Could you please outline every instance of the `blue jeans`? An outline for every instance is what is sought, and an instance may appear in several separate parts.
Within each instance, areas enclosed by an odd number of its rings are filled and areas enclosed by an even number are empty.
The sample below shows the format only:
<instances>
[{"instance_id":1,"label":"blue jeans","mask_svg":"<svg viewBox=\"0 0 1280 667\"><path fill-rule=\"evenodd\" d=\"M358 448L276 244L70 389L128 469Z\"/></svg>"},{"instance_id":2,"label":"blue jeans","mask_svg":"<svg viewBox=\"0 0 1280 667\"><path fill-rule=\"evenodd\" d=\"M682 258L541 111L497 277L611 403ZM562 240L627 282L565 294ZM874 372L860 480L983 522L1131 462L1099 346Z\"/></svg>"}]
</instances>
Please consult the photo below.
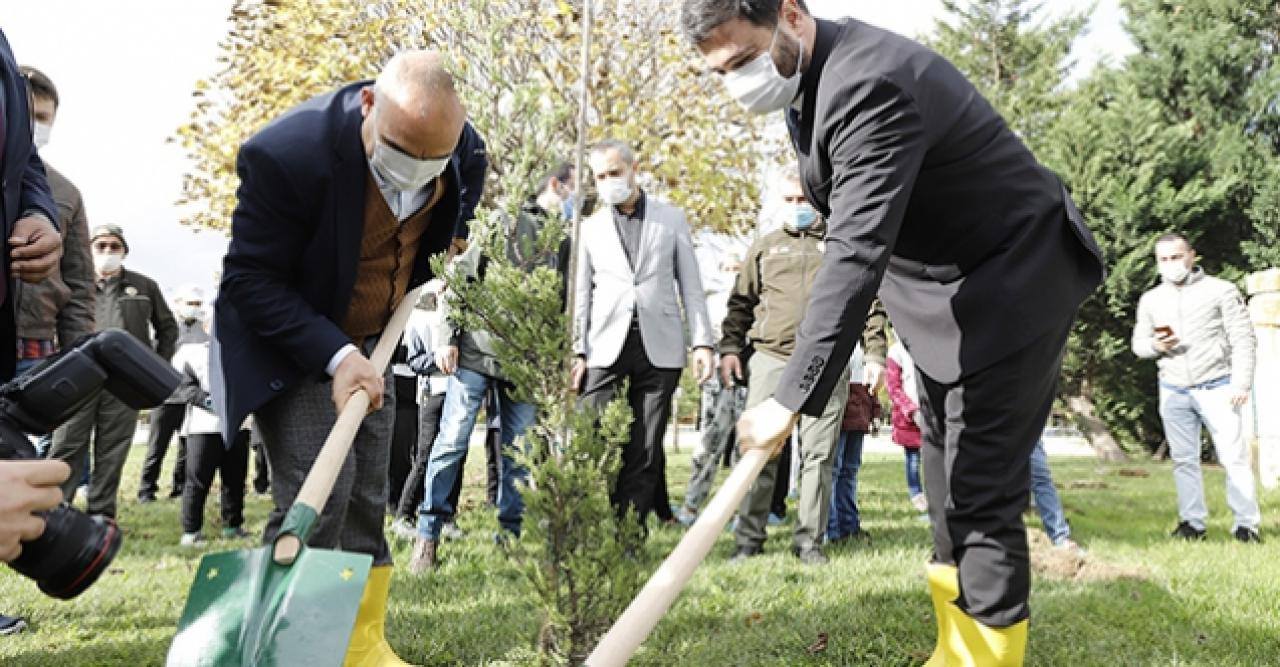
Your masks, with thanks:
<instances>
[{"instance_id":1,"label":"blue jeans","mask_svg":"<svg viewBox=\"0 0 1280 667\"><path fill-rule=\"evenodd\" d=\"M836 449L833 468L831 502L827 527L827 540L831 541L860 532L860 517L857 502L857 477L862 461L864 432L854 431L841 431Z\"/></svg>"},{"instance_id":2,"label":"blue jeans","mask_svg":"<svg viewBox=\"0 0 1280 667\"><path fill-rule=\"evenodd\" d=\"M1053 544L1057 545L1070 538L1070 528L1066 520L1062 505L1053 481L1042 439L1035 445L1030 458L1030 485L1037 510L1044 530Z\"/></svg>"},{"instance_id":3,"label":"blue jeans","mask_svg":"<svg viewBox=\"0 0 1280 667\"><path fill-rule=\"evenodd\" d=\"M924 492L921 481L921 452L919 448L908 448L904 447L905 467L906 480L910 496L913 498Z\"/></svg>"},{"instance_id":4,"label":"blue jeans","mask_svg":"<svg viewBox=\"0 0 1280 667\"><path fill-rule=\"evenodd\" d=\"M1200 464L1202 426L1209 431L1213 444L1226 475L1226 501L1234 516L1233 530L1242 527L1256 531L1261 521L1248 443L1243 436L1242 409L1233 406L1230 399L1234 391L1227 378L1193 387L1179 388L1160 385L1160 412L1173 463L1173 473L1178 502L1179 519L1203 531L1208 514L1204 496Z\"/></svg>"},{"instance_id":5,"label":"blue jeans","mask_svg":"<svg viewBox=\"0 0 1280 667\"><path fill-rule=\"evenodd\" d=\"M420 507L418 533L424 538L438 542L444 523L454 516L456 509L449 500L449 494L458 476L462 474L462 461L469 444L479 410L490 387L499 384L499 406L489 406L498 413L501 424L500 440L503 450L497 501L499 523L504 530L519 536L524 506L517 484L525 480L528 471L516 464L509 454L516 438L522 435L536 416L535 405L511 401L508 390L495 379L460 367L449 379L439 430L433 445L424 481L424 499Z\"/></svg>"}]
</instances>

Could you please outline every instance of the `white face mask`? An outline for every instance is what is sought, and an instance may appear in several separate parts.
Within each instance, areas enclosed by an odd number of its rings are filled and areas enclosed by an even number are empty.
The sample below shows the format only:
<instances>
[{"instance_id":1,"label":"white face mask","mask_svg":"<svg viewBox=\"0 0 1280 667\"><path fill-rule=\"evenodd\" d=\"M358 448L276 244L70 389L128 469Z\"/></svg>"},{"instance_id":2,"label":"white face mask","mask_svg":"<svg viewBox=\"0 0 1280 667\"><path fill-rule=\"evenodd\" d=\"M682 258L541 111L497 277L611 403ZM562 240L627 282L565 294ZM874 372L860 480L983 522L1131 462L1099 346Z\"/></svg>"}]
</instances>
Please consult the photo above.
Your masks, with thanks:
<instances>
[{"instance_id":1,"label":"white face mask","mask_svg":"<svg viewBox=\"0 0 1280 667\"><path fill-rule=\"evenodd\" d=\"M116 273L122 268L123 254L119 253L103 253L105 254L94 253L93 258L96 271L99 275L108 276Z\"/></svg>"},{"instance_id":2,"label":"white face mask","mask_svg":"<svg viewBox=\"0 0 1280 667\"><path fill-rule=\"evenodd\" d=\"M34 130L34 143L38 149L43 149L49 144L52 126L48 124L36 122Z\"/></svg>"},{"instance_id":3,"label":"white face mask","mask_svg":"<svg viewBox=\"0 0 1280 667\"><path fill-rule=\"evenodd\" d=\"M1158 269L1161 276L1165 281L1175 284L1180 284L1184 282L1189 275L1191 270L1184 262L1180 261L1159 262Z\"/></svg>"},{"instance_id":4,"label":"white face mask","mask_svg":"<svg viewBox=\"0 0 1280 667\"><path fill-rule=\"evenodd\" d=\"M597 182L597 187L601 200L608 205L615 206L621 204L629 199L633 193L633 188L626 176L620 177L609 177Z\"/></svg>"},{"instance_id":5,"label":"white face mask","mask_svg":"<svg viewBox=\"0 0 1280 667\"><path fill-rule=\"evenodd\" d=\"M179 309L179 314L183 319L188 321L195 320L200 320L204 318L204 311L201 305L187 304L183 304Z\"/></svg>"},{"instance_id":6,"label":"white face mask","mask_svg":"<svg viewBox=\"0 0 1280 667\"><path fill-rule=\"evenodd\" d=\"M780 30L780 22L776 27L769 47L749 63L722 76L729 95L736 99L751 113L763 114L783 109L795 99L801 82L801 64L803 60L803 45L801 41L800 54L795 71L791 77L783 77L779 72L771 54Z\"/></svg>"},{"instance_id":7,"label":"white face mask","mask_svg":"<svg viewBox=\"0 0 1280 667\"><path fill-rule=\"evenodd\" d=\"M420 160L407 155L385 144L381 140L377 140L370 161L371 167L382 181L402 192L415 192L420 190L444 171L448 164L450 157Z\"/></svg>"}]
</instances>

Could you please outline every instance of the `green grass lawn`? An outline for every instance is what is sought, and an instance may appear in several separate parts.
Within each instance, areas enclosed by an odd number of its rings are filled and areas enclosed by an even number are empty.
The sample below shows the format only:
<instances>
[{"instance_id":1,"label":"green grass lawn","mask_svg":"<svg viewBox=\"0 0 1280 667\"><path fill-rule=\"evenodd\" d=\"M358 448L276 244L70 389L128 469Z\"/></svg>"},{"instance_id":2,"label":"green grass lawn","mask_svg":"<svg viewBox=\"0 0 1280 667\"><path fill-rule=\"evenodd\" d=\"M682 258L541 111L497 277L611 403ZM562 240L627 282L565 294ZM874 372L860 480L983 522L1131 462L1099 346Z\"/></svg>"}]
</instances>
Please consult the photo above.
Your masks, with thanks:
<instances>
[{"instance_id":1,"label":"green grass lawn","mask_svg":"<svg viewBox=\"0 0 1280 667\"><path fill-rule=\"evenodd\" d=\"M1263 546L1243 546L1230 539L1220 468L1205 471L1212 517L1207 542L1188 545L1166 537L1177 520L1169 465L1147 463L1117 466L1064 458L1053 465L1077 539L1090 550L1083 568L1038 549L1028 665L1278 665L1280 659L1280 492L1263 494ZM859 501L873 543L834 549L830 566L820 568L801 567L787 550L789 525L774 530L767 555L736 568L725 564L733 544L728 532L633 662L638 665L919 665L930 651L935 631L923 574L929 540L927 526L908 507L899 457L877 456L864 464ZM161 665L200 553L180 548L177 500L142 506L133 501L144 448L133 448L121 493L121 520L127 540L108 574L77 600L65 603L43 597L31 582L4 569L0 576L0 611L27 616L33 627L22 635L0 639L0 664L13 666L106 665ZM493 514L483 510L483 456L470 461L460 523L468 534L463 541L443 544L441 570L425 577L398 576L394 585L389 637L405 658L427 665L524 664L539 623L517 566L492 547ZM655 566L681 536L678 530L656 531L644 556ZM669 458L673 499L688 473L688 449ZM260 530L268 509L267 500L248 498L248 528ZM209 551L251 547L253 540L213 542ZM219 529L215 501L209 506L206 533ZM397 564L407 563L409 545L395 544ZM826 648L812 651L822 635Z\"/></svg>"}]
</instances>

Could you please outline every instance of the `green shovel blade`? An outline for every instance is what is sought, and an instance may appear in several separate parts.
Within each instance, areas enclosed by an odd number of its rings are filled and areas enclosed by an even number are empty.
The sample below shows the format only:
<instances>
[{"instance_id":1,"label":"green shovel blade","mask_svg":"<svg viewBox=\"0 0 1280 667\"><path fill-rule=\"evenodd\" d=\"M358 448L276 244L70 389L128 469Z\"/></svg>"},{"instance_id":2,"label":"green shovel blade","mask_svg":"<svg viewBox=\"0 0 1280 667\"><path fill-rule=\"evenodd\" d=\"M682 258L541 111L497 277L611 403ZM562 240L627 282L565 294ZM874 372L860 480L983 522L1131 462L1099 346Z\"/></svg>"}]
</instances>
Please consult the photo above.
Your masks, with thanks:
<instances>
[{"instance_id":1,"label":"green shovel blade","mask_svg":"<svg viewBox=\"0 0 1280 667\"><path fill-rule=\"evenodd\" d=\"M304 548L291 566L275 564L271 546L256 549L217 553L203 556L166 661L169 667L224 667L233 666L278 667L342 665L372 561L368 554Z\"/></svg>"}]
</instances>

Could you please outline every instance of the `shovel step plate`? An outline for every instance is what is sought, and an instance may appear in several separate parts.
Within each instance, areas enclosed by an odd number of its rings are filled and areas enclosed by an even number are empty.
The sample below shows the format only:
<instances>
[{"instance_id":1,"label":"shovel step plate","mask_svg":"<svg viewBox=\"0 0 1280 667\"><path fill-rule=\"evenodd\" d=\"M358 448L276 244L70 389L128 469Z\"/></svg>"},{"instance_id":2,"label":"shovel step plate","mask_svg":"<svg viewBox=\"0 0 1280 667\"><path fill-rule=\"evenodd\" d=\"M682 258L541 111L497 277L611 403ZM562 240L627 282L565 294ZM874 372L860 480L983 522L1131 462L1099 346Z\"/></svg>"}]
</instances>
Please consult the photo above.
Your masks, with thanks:
<instances>
[{"instance_id":1,"label":"shovel step plate","mask_svg":"<svg viewBox=\"0 0 1280 667\"><path fill-rule=\"evenodd\" d=\"M370 555L330 550L304 548L294 563L284 567L273 562L271 547L204 555L198 568L167 659L167 667L322 667L342 664L372 562Z\"/></svg>"}]
</instances>

